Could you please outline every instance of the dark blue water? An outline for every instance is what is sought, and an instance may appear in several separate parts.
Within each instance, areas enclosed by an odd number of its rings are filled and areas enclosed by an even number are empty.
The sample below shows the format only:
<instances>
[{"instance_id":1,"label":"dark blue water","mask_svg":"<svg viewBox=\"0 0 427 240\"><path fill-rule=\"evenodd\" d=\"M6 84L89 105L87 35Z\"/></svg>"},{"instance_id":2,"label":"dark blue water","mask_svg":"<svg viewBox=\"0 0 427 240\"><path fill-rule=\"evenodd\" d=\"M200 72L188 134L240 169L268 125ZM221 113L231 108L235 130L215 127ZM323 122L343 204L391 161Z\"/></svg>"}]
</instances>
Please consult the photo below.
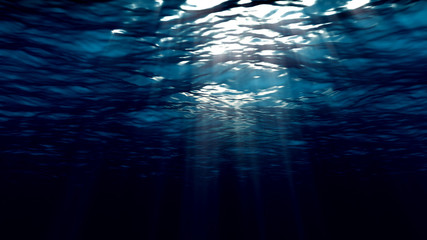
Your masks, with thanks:
<instances>
[{"instance_id":1,"label":"dark blue water","mask_svg":"<svg viewBox=\"0 0 427 240\"><path fill-rule=\"evenodd\" d=\"M0 214L2 239L168 239L195 240L260 239L427 239L427 84L427 5L424 1L406 0L262 1L212 0L208 1L160 0L71 1L31 0L11 1L1 0L0 5Z\"/></svg>"}]
</instances>

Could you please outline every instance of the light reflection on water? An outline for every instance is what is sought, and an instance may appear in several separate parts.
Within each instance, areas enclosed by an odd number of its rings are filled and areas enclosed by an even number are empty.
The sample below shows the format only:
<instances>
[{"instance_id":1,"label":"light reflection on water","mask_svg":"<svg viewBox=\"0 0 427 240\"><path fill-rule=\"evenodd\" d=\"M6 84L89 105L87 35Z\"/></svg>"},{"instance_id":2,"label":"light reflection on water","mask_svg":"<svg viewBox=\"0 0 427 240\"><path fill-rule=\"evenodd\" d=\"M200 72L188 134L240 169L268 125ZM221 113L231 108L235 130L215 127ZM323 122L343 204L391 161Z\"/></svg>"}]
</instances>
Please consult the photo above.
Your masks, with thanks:
<instances>
[{"instance_id":1,"label":"light reflection on water","mask_svg":"<svg viewBox=\"0 0 427 240\"><path fill-rule=\"evenodd\" d=\"M273 5L265 4L253 6L244 6L251 3L238 3L244 5L231 8L218 8L218 11L208 12L197 18L194 22L178 22L174 27L179 35L171 39L181 38L183 33L191 37L187 43L185 39L185 49L192 59L181 61L178 65L185 66L194 66L196 71L200 71L202 76L205 72L204 68L210 72L205 81L211 84L216 83L216 87L228 88L224 98L233 99L233 103L222 101L226 105L239 106L268 101L263 105L278 106L284 107L288 105L285 99L290 97L282 94L281 99L275 91L267 90L279 86L289 88L289 83L300 79L288 79L289 67L307 67L309 61L323 56L333 61L336 54L333 44L329 44L325 51L312 47L320 44L324 44L325 40L334 37L329 34L325 27L327 23L310 23L310 17L302 6L315 6L315 1L303 1L301 6L292 6L286 3ZM187 2L182 9L189 12L180 12L176 15L163 18L162 22L169 28L168 22L184 17L191 17L191 13L223 5L228 1L212 2ZM209 90L213 86L206 86L205 88L184 94L190 95L203 102L214 100L205 95L212 95L216 90L209 94ZM334 91L332 84L325 84L323 89L319 89L322 85L316 87L316 92ZM257 95L257 91L268 92L267 96L254 100L249 99ZM235 92L241 92L240 97L227 95ZM333 42L336 44L345 39L338 38ZM216 74L219 78L208 79ZM298 83L294 85L305 85Z\"/></svg>"},{"instance_id":2,"label":"light reflection on water","mask_svg":"<svg viewBox=\"0 0 427 240\"><path fill-rule=\"evenodd\" d=\"M284 1L238 0L202 1L106 0L94 1L0 1L0 72L0 174L3 180L0 185L6 199L4 215L14 234L21 234L23 225L33 227L27 232L42 238L49 232L53 239L100 239L99 235L121 239L353 239L374 238L425 239L426 187L426 117L426 2L412 0L386 1L377 0L365 1Z\"/></svg>"}]
</instances>

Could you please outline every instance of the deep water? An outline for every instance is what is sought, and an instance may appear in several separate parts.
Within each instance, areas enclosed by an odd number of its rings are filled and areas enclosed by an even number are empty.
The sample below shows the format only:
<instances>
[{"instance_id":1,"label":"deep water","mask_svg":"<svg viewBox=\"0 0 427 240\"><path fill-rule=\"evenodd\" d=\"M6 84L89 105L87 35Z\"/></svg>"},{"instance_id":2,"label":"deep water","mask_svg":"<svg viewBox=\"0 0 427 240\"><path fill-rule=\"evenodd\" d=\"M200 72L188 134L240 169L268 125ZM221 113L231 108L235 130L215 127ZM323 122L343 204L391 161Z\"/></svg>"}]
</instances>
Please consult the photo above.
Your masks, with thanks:
<instances>
[{"instance_id":1,"label":"deep water","mask_svg":"<svg viewBox=\"0 0 427 240\"><path fill-rule=\"evenodd\" d=\"M182 240L276 240L427 239L427 2L411 0L335 0L331 1L217 0L109 0L98 1L68 0L0 0L0 220L0 239L36 239L59 240L101 239Z\"/></svg>"}]
</instances>

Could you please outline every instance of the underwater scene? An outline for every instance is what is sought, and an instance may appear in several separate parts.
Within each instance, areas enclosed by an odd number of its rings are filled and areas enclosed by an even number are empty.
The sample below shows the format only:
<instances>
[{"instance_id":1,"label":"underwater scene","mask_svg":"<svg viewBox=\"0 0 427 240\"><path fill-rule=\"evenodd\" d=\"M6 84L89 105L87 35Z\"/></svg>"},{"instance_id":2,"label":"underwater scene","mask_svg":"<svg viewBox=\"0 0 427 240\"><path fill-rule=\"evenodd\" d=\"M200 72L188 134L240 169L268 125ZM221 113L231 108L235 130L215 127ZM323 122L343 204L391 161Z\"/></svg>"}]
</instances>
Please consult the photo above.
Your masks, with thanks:
<instances>
[{"instance_id":1,"label":"underwater scene","mask_svg":"<svg viewBox=\"0 0 427 240\"><path fill-rule=\"evenodd\" d=\"M0 0L0 239L84 240L109 239L172 240L340 240L427 239L427 2L413 0L98 0Z\"/></svg>"}]
</instances>

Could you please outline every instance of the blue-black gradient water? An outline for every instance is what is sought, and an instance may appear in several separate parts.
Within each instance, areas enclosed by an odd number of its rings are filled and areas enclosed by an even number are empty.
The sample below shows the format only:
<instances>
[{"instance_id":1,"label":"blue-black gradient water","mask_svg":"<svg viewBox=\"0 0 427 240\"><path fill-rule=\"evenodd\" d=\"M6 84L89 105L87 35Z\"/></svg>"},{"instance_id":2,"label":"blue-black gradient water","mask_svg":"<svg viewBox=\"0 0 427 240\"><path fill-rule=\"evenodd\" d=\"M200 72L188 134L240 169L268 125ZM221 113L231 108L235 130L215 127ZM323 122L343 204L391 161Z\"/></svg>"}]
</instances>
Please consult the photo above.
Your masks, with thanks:
<instances>
[{"instance_id":1,"label":"blue-black gradient water","mask_svg":"<svg viewBox=\"0 0 427 240\"><path fill-rule=\"evenodd\" d=\"M427 2L411 0L306 0L302 1L246 0L106 0L102 1L40 0L2 1L0 5L0 194L2 239L179 239L183 240L272 239L427 239L427 84Z\"/></svg>"}]
</instances>

